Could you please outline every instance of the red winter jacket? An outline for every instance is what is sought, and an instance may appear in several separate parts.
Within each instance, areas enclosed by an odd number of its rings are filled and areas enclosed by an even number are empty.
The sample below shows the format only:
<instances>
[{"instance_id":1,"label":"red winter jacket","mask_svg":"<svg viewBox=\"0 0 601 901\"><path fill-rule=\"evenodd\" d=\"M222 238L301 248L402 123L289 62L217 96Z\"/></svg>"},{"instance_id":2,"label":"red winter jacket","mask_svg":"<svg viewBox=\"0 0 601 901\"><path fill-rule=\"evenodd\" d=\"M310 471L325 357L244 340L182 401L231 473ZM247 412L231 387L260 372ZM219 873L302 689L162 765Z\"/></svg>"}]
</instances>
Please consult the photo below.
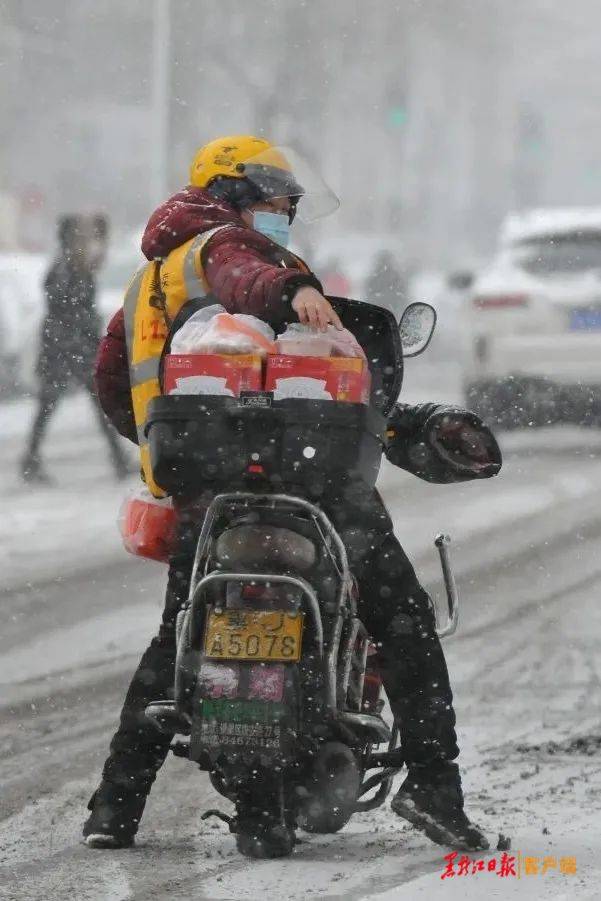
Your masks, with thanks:
<instances>
[{"instance_id":1,"label":"red winter jacket","mask_svg":"<svg viewBox=\"0 0 601 901\"><path fill-rule=\"evenodd\" d=\"M203 253L204 273L213 295L230 313L241 312L256 315L276 325L296 316L289 305L299 287L309 285L322 290L321 284L312 273L302 271L291 255L286 254L269 239L246 226L235 209L227 204L217 201L200 188L188 187L173 196L152 214L142 240L142 251L149 260L166 257L170 252L200 233L224 224L234 226L217 233L206 244ZM98 396L103 410L121 434L137 443L131 397L123 309L119 309L112 319L98 349L94 374ZM285 255L286 269L281 265Z\"/></svg>"}]
</instances>

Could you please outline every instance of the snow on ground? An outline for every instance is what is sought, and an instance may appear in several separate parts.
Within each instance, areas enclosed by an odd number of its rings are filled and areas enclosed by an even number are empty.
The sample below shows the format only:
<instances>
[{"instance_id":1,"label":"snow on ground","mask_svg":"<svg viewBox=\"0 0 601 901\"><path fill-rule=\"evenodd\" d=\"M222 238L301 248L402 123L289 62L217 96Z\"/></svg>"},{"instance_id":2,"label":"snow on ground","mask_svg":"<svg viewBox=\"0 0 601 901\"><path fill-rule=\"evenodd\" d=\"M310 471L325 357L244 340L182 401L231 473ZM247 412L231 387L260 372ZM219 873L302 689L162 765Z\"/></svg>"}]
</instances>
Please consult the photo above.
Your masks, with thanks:
<instances>
[{"instance_id":1,"label":"snow on ground","mask_svg":"<svg viewBox=\"0 0 601 901\"><path fill-rule=\"evenodd\" d=\"M0 405L0 464L3 474L4 514L0 521L0 557L1 587L7 587L52 578L90 567L91 562L110 561L122 552L116 524L121 501L127 490L138 482L136 475L127 483L116 483L93 416L89 399L82 394L71 395L63 401L51 422L43 454L48 471L55 481L54 486L24 485L19 476L19 463L34 413L33 399L22 399Z\"/></svg>"},{"instance_id":2,"label":"snow on ground","mask_svg":"<svg viewBox=\"0 0 601 901\"><path fill-rule=\"evenodd\" d=\"M40 489L20 485L16 467L32 405L25 400L0 408L1 459L7 502L0 530L1 564L8 612L0 638L0 744L3 808L0 814L0 898L15 901L81 901L161 901L168 897L275 901L280 898L369 899L600 898L601 756L599 632L601 611L599 436L568 429L504 436L505 471L495 481L461 486L431 486L386 467L380 487L391 506L398 534L428 585L435 584L439 568L430 542L436 530L450 531L462 598L461 628L445 645L455 694L468 811L496 838L498 831L510 835L521 878L483 872L441 880L446 850L434 846L383 808L357 817L337 836L304 836L291 860L249 863L238 856L224 824L198 819L208 806L227 807L192 766L170 758L152 794L135 851L92 853L79 844L79 830L135 659L158 623L165 568L129 557L121 549L115 523L120 498L128 486L115 483L85 397L66 399L51 429L46 458L57 487ZM526 857L549 858L546 874L527 875ZM577 874L559 873L561 858L576 857ZM500 851L472 857L500 861ZM424 397L437 397L431 386L421 389Z\"/></svg>"},{"instance_id":3,"label":"snow on ground","mask_svg":"<svg viewBox=\"0 0 601 901\"><path fill-rule=\"evenodd\" d=\"M300 836L301 842L290 860L249 863L238 856L224 824L200 821L199 813L210 806L229 808L187 762L170 758L153 791L136 850L111 854L90 852L77 843L86 800L92 790L124 685L74 693L37 700L34 712L24 707L2 722L0 730L6 798L14 812L0 826L0 840L7 886L3 897L16 901L61 898L155 901L174 895L185 901L204 898L261 901L315 897L331 899L498 898L598 898L601 874L599 844L601 786L598 637L601 619L598 595L601 579L597 550L601 527L597 518L567 538L536 542L522 555L474 570L464 584L464 617L460 632L445 644L457 703L462 765L468 810L487 830L494 844L498 831L511 836L514 867L521 863L521 876L503 878L487 872L441 880L447 850L436 847L392 816L387 807L358 817L337 836ZM551 869L543 875L526 875L526 858L547 859ZM576 857L576 875L559 873L562 858ZM501 852L469 856L473 860L501 861Z\"/></svg>"},{"instance_id":4,"label":"snow on ground","mask_svg":"<svg viewBox=\"0 0 601 901\"><path fill-rule=\"evenodd\" d=\"M115 481L86 396L79 394L66 398L52 422L45 451L46 467L56 483L51 487L26 486L19 480L18 463L33 412L33 401L23 400L0 406L0 432L3 436L0 463L5 474L5 512L0 522L0 569L3 589L58 580L105 565L135 565L135 561L123 549L116 525L121 499L139 483L135 475L125 483ZM431 543L437 531L449 532L453 539L452 556L459 567L473 537L496 533L563 503L589 497L598 485L594 442L589 456L584 455L577 472L571 464L561 467L550 482L546 468L521 470L518 462L492 482L430 487L384 462L379 487L393 514L396 529L409 555L430 580L438 574L438 558ZM154 598L136 598L136 603L65 624L61 623L36 641L4 654L0 684L13 682L26 666L28 682L44 674L79 667L82 661L104 661L135 649L138 627L156 622L160 601L159 590ZM539 446L542 457L549 450L581 448L582 437L575 429L533 438L530 448ZM146 561L140 565L155 579L163 581L166 567ZM510 452L525 442L524 436L509 435L504 442Z\"/></svg>"}]
</instances>

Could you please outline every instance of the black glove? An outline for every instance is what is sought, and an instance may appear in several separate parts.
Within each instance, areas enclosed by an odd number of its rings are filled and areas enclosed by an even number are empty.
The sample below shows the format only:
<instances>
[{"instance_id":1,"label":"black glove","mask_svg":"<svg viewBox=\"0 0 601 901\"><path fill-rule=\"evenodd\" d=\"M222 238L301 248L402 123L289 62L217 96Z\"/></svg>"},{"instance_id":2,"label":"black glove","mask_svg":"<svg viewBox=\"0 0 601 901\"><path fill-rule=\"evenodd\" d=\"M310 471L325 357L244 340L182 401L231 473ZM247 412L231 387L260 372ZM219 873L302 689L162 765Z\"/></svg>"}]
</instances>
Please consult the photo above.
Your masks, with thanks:
<instances>
[{"instance_id":1,"label":"black glove","mask_svg":"<svg viewBox=\"0 0 601 901\"><path fill-rule=\"evenodd\" d=\"M492 477L498 473L502 464L501 452L494 436L490 430L475 414L465 410L455 409L438 411L428 418L425 424L423 437L427 445L433 452L439 463L452 476L451 481Z\"/></svg>"},{"instance_id":2,"label":"black glove","mask_svg":"<svg viewBox=\"0 0 601 901\"><path fill-rule=\"evenodd\" d=\"M385 453L390 462L427 481L438 483L450 483L494 476L499 472L502 462L501 452L492 432L475 413L458 408L432 404L421 404L416 406L398 405L390 416Z\"/></svg>"}]
</instances>

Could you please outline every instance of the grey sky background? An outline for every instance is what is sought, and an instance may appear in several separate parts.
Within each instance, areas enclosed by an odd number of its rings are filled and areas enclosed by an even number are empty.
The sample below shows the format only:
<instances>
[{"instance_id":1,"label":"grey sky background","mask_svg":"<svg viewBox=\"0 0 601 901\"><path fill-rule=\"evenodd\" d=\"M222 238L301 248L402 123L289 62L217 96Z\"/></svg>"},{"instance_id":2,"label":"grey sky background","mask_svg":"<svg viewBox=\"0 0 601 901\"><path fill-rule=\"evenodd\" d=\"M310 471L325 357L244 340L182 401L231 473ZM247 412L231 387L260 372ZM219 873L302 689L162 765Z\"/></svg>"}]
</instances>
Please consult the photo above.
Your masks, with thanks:
<instances>
[{"instance_id":1,"label":"grey sky background","mask_svg":"<svg viewBox=\"0 0 601 901\"><path fill-rule=\"evenodd\" d=\"M477 0L304 0L102 0L0 0L0 196L16 211L17 224L9 242L46 248L55 214L80 208L106 210L118 229L140 225L158 201L161 183L170 191L185 183L190 160L197 146L219 134L253 131L283 143L292 143L311 156L342 199L342 208L317 234L335 230L393 234L402 239L408 256L419 265L452 266L489 253L499 222L508 210L534 205L601 204L601 104L599 8L595 0ZM157 175L162 134L167 170Z\"/></svg>"}]
</instances>

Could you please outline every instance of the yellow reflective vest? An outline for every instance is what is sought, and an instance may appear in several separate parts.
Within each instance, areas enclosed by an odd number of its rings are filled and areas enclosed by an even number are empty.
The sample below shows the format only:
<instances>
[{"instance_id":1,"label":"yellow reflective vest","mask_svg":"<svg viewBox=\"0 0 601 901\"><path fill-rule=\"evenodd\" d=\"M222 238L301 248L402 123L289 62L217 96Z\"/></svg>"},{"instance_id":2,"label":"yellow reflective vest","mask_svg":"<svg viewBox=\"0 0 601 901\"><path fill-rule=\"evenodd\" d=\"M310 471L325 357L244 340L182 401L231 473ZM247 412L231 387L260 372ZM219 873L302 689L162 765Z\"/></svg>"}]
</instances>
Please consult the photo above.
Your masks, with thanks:
<instances>
[{"instance_id":1,"label":"yellow reflective vest","mask_svg":"<svg viewBox=\"0 0 601 901\"><path fill-rule=\"evenodd\" d=\"M157 498L166 494L154 481L149 454L148 441L145 433L148 403L161 393L159 381L159 369L161 357L168 334L168 323L173 321L188 300L206 297L209 291L204 274L201 256L204 245L214 233L229 226L225 225L204 232L172 251L165 260L146 263L137 271L127 289L124 301L124 318L133 408L138 438L143 475L148 487Z\"/></svg>"}]
</instances>

